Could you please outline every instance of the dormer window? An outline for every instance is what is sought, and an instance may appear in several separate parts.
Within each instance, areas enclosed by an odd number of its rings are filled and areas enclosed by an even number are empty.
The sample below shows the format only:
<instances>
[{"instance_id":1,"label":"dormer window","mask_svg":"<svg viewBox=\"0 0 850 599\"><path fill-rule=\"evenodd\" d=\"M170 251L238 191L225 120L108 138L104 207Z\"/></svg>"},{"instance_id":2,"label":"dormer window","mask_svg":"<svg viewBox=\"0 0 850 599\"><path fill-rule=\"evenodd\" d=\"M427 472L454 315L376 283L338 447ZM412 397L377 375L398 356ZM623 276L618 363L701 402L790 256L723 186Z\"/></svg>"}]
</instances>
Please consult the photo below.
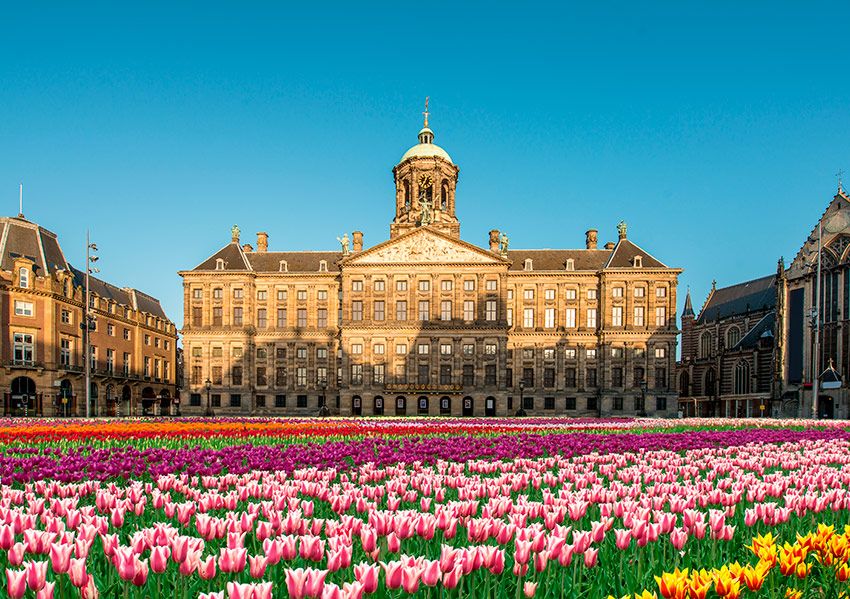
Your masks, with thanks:
<instances>
[{"instance_id":1,"label":"dormer window","mask_svg":"<svg viewBox=\"0 0 850 599\"><path fill-rule=\"evenodd\" d=\"M322 259L319 263L319 272L327 272L327 261Z\"/></svg>"},{"instance_id":2,"label":"dormer window","mask_svg":"<svg viewBox=\"0 0 850 599\"><path fill-rule=\"evenodd\" d=\"M281 260L279 263L279 272L288 272L288 264L286 260Z\"/></svg>"},{"instance_id":3,"label":"dormer window","mask_svg":"<svg viewBox=\"0 0 850 599\"><path fill-rule=\"evenodd\" d=\"M19 270L19 286L22 288L29 288L29 270L25 267L21 267Z\"/></svg>"},{"instance_id":4,"label":"dormer window","mask_svg":"<svg viewBox=\"0 0 850 599\"><path fill-rule=\"evenodd\" d=\"M523 270L527 271L531 271L533 270L533 266L532 259L528 258L524 260L524 263Z\"/></svg>"},{"instance_id":5,"label":"dormer window","mask_svg":"<svg viewBox=\"0 0 850 599\"><path fill-rule=\"evenodd\" d=\"M642 266L642 256L635 256L633 259L633 266L636 268L641 268Z\"/></svg>"},{"instance_id":6,"label":"dormer window","mask_svg":"<svg viewBox=\"0 0 850 599\"><path fill-rule=\"evenodd\" d=\"M216 258L216 263L215 270L224 270L225 266L225 262L222 258L218 258L217 260Z\"/></svg>"},{"instance_id":7,"label":"dormer window","mask_svg":"<svg viewBox=\"0 0 850 599\"><path fill-rule=\"evenodd\" d=\"M575 266L574 259L572 258L568 258L565 263L565 270L569 271L573 271L575 270Z\"/></svg>"}]
</instances>

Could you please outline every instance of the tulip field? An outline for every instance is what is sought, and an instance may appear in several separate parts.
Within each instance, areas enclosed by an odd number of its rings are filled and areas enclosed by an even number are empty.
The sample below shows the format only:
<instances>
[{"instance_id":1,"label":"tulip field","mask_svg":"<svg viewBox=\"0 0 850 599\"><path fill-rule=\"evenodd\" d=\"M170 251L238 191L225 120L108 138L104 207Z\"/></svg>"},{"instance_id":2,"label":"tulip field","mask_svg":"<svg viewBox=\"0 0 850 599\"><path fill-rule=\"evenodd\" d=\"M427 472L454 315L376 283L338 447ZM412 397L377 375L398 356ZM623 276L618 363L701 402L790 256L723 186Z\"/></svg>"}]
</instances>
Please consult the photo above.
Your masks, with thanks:
<instances>
[{"instance_id":1,"label":"tulip field","mask_svg":"<svg viewBox=\"0 0 850 599\"><path fill-rule=\"evenodd\" d=\"M839 598L850 590L850 424L789 420L585 420L546 418L510 419L182 419L134 420L0 420L0 565L5 593L11 598L350 599L485 597L519 598Z\"/></svg>"}]
</instances>

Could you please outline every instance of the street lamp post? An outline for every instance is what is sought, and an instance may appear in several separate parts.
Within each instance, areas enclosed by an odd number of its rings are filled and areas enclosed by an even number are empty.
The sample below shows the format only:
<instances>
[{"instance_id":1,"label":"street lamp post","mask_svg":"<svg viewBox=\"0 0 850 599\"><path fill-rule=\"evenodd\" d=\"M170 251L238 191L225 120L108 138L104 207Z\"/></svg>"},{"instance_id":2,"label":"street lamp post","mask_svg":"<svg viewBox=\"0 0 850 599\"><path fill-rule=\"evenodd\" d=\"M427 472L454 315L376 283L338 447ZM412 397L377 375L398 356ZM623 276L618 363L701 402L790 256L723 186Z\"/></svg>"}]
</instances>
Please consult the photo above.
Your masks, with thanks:
<instances>
[{"instance_id":1,"label":"street lamp post","mask_svg":"<svg viewBox=\"0 0 850 599\"><path fill-rule=\"evenodd\" d=\"M639 411L638 416L646 416L646 404L645 406L646 398L646 394L648 386L646 379L642 379L640 383L641 397L641 408Z\"/></svg>"},{"instance_id":2,"label":"street lamp post","mask_svg":"<svg viewBox=\"0 0 850 599\"><path fill-rule=\"evenodd\" d=\"M205 413L205 416L209 417L213 417L214 413L211 406L211 395L210 395L212 383L208 377L205 382L205 386L207 393L207 405Z\"/></svg>"},{"instance_id":3,"label":"street lamp post","mask_svg":"<svg viewBox=\"0 0 850 599\"><path fill-rule=\"evenodd\" d=\"M323 378L320 382L322 394L321 394L319 402L320 403L319 410L319 417L326 417L330 415L329 409L326 404L326 396L327 380Z\"/></svg>"},{"instance_id":4,"label":"street lamp post","mask_svg":"<svg viewBox=\"0 0 850 599\"><path fill-rule=\"evenodd\" d=\"M86 235L86 256L84 321L82 324L84 339L85 382L86 418L91 418L91 349L90 334L94 324L94 316L91 307L90 282L90 274L100 271L92 265L99 259L97 255L92 254L98 250L96 243L90 243L90 237L88 229Z\"/></svg>"},{"instance_id":5,"label":"street lamp post","mask_svg":"<svg viewBox=\"0 0 850 599\"><path fill-rule=\"evenodd\" d=\"M519 384L520 394L520 404L518 409L516 412L516 417L523 417L527 415L524 409L524 397L525 381L521 380Z\"/></svg>"}]
</instances>

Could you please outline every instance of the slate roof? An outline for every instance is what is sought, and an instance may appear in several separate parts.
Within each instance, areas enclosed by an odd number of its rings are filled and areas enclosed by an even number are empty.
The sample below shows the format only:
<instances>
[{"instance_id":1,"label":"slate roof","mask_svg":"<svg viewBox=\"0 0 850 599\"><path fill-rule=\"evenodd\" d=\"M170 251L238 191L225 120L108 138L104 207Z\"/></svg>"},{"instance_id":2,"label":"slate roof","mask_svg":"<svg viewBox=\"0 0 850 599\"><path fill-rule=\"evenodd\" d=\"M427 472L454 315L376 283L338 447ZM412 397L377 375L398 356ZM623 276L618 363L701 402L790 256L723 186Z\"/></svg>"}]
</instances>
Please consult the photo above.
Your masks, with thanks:
<instances>
[{"instance_id":1,"label":"slate roof","mask_svg":"<svg viewBox=\"0 0 850 599\"><path fill-rule=\"evenodd\" d=\"M7 271L12 270L15 258L22 256L34 261L34 271L37 276L48 276L62 269L71 273L75 285L84 286L85 272L73 267L65 258L56 234L36 224L20 217L0 217L0 268ZM170 321L156 298L131 288L120 288L94 276L90 276L90 290L99 296Z\"/></svg>"},{"instance_id":2,"label":"slate roof","mask_svg":"<svg viewBox=\"0 0 850 599\"><path fill-rule=\"evenodd\" d=\"M544 249L536 250L508 249L508 257L511 261L509 271L520 271L524 270L525 259L531 258L533 271L564 271L567 258L573 258L575 271L586 270L596 271L604 267L613 250L589 250L576 249L566 250Z\"/></svg>"},{"instance_id":3,"label":"slate roof","mask_svg":"<svg viewBox=\"0 0 850 599\"><path fill-rule=\"evenodd\" d=\"M776 274L748 281L727 287L716 289L710 295L697 320L700 323L738 315L743 315L749 312L775 308L776 303L775 282Z\"/></svg>"},{"instance_id":4,"label":"slate roof","mask_svg":"<svg viewBox=\"0 0 850 599\"><path fill-rule=\"evenodd\" d=\"M59 269L68 270L69 266L64 256L54 233L22 218L0 217L0 225L3 229L0 233L0 268L7 271L11 270L15 259L22 256L32 260L35 264L34 270L38 276L55 273Z\"/></svg>"},{"instance_id":5,"label":"slate roof","mask_svg":"<svg viewBox=\"0 0 850 599\"><path fill-rule=\"evenodd\" d=\"M339 270L338 262L343 256L341 252L325 251L295 251L291 252L254 252L245 254L253 270L260 272L278 272L280 268L280 260L286 260L288 272L318 272L320 263L324 259L327 263L328 272Z\"/></svg>"},{"instance_id":6,"label":"slate roof","mask_svg":"<svg viewBox=\"0 0 850 599\"><path fill-rule=\"evenodd\" d=\"M216 270L216 261L220 258L224 260L225 266L225 270L234 271L246 271L250 269L243 252L238 243L232 242L222 248L197 266L194 270Z\"/></svg>"},{"instance_id":7,"label":"slate roof","mask_svg":"<svg viewBox=\"0 0 850 599\"><path fill-rule=\"evenodd\" d=\"M642 268L667 268L667 266L628 239L621 239L617 244L605 268L633 268L633 257L641 256Z\"/></svg>"},{"instance_id":8,"label":"slate roof","mask_svg":"<svg viewBox=\"0 0 850 599\"><path fill-rule=\"evenodd\" d=\"M747 349L756 347L760 339L765 336L774 337L774 332L775 318L776 314L775 310L771 310L753 326L739 342L731 349L736 350Z\"/></svg>"}]
</instances>

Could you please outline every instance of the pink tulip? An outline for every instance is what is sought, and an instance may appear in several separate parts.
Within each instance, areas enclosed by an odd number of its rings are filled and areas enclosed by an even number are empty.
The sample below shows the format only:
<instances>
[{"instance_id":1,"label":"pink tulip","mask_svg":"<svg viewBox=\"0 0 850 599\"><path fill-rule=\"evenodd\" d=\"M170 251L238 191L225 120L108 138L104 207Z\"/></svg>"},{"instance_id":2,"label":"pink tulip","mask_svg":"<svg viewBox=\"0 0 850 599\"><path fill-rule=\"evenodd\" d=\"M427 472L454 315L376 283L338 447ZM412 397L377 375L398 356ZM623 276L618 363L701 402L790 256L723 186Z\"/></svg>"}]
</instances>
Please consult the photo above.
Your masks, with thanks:
<instances>
[{"instance_id":1,"label":"pink tulip","mask_svg":"<svg viewBox=\"0 0 850 599\"><path fill-rule=\"evenodd\" d=\"M291 599L302 599L305 595L305 591L307 579L307 572L303 569L300 568L296 569L287 569L285 572L285 579L288 593Z\"/></svg>"},{"instance_id":2,"label":"pink tulip","mask_svg":"<svg viewBox=\"0 0 850 599\"><path fill-rule=\"evenodd\" d=\"M325 578L328 574L328 570L320 570L308 568L306 569L307 577L304 589L305 596L315 598L321 597L322 592L325 582Z\"/></svg>"},{"instance_id":3,"label":"pink tulip","mask_svg":"<svg viewBox=\"0 0 850 599\"><path fill-rule=\"evenodd\" d=\"M427 560L421 574L421 581L427 586L431 587L436 586L442 577L442 573L440 567L440 562L437 560Z\"/></svg>"},{"instance_id":4,"label":"pink tulip","mask_svg":"<svg viewBox=\"0 0 850 599\"><path fill-rule=\"evenodd\" d=\"M351 583L344 583L342 589L342 593L343 599L362 599L363 595L365 591L364 586L356 581Z\"/></svg>"},{"instance_id":5,"label":"pink tulip","mask_svg":"<svg viewBox=\"0 0 850 599\"><path fill-rule=\"evenodd\" d=\"M151 549L150 560L150 568L154 573L159 574L163 573L167 568L171 552L171 548L164 546L158 546Z\"/></svg>"},{"instance_id":6,"label":"pink tulip","mask_svg":"<svg viewBox=\"0 0 850 599\"><path fill-rule=\"evenodd\" d=\"M15 538L14 527L7 525L0 525L0 549L9 550L15 543Z\"/></svg>"},{"instance_id":7,"label":"pink tulip","mask_svg":"<svg viewBox=\"0 0 850 599\"><path fill-rule=\"evenodd\" d=\"M265 573L267 565L267 558L263 556L248 556L249 568L249 573L252 578L262 578Z\"/></svg>"},{"instance_id":8,"label":"pink tulip","mask_svg":"<svg viewBox=\"0 0 850 599\"><path fill-rule=\"evenodd\" d=\"M136 586L144 586L149 573L149 566L147 560L140 560L136 557L135 564L135 574L131 582Z\"/></svg>"},{"instance_id":9,"label":"pink tulip","mask_svg":"<svg viewBox=\"0 0 850 599\"><path fill-rule=\"evenodd\" d=\"M224 591L216 591L218 592L202 593L199 594L198 599L225 599L224 595Z\"/></svg>"},{"instance_id":10,"label":"pink tulip","mask_svg":"<svg viewBox=\"0 0 850 599\"><path fill-rule=\"evenodd\" d=\"M222 572L229 573L235 573L244 571L247 560L247 549L241 548L234 549L230 548L221 548L218 562L219 568Z\"/></svg>"},{"instance_id":11,"label":"pink tulip","mask_svg":"<svg viewBox=\"0 0 850 599\"><path fill-rule=\"evenodd\" d=\"M614 534L615 532L616 547L621 550L627 549L630 545L632 537L630 531L625 529L615 529Z\"/></svg>"},{"instance_id":12,"label":"pink tulip","mask_svg":"<svg viewBox=\"0 0 850 599\"><path fill-rule=\"evenodd\" d=\"M69 563L68 574L73 585L78 588L84 587L88 581L88 575L86 569L86 559L76 559L72 558Z\"/></svg>"},{"instance_id":13,"label":"pink tulip","mask_svg":"<svg viewBox=\"0 0 850 599\"><path fill-rule=\"evenodd\" d=\"M48 563L47 561L41 562L30 561L26 563L27 583L28 587L35 591L41 590L44 586L46 582L46 578Z\"/></svg>"},{"instance_id":14,"label":"pink tulip","mask_svg":"<svg viewBox=\"0 0 850 599\"><path fill-rule=\"evenodd\" d=\"M7 557L10 565L14 566L18 566L22 565L24 556L26 549L24 543L15 543L8 551Z\"/></svg>"},{"instance_id":15,"label":"pink tulip","mask_svg":"<svg viewBox=\"0 0 850 599\"><path fill-rule=\"evenodd\" d=\"M598 548L588 548L584 554L584 563L587 568L593 568L597 562L598 552Z\"/></svg>"},{"instance_id":16,"label":"pink tulip","mask_svg":"<svg viewBox=\"0 0 850 599\"><path fill-rule=\"evenodd\" d=\"M55 582L46 582L43 588L36 593L36 599L54 599L54 592Z\"/></svg>"},{"instance_id":17,"label":"pink tulip","mask_svg":"<svg viewBox=\"0 0 850 599\"><path fill-rule=\"evenodd\" d=\"M523 589L524 595L529 598L534 597L537 587L537 583L532 582L527 580L524 584Z\"/></svg>"},{"instance_id":18,"label":"pink tulip","mask_svg":"<svg viewBox=\"0 0 850 599\"><path fill-rule=\"evenodd\" d=\"M7 584L7 590L8 594L11 599L21 599L25 595L27 588L27 570L14 570L7 568L6 570Z\"/></svg>"},{"instance_id":19,"label":"pink tulip","mask_svg":"<svg viewBox=\"0 0 850 599\"><path fill-rule=\"evenodd\" d=\"M216 574L216 561L214 556L208 556L205 560L198 563L197 570L201 579L208 580L214 578Z\"/></svg>"},{"instance_id":20,"label":"pink tulip","mask_svg":"<svg viewBox=\"0 0 850 599\"><path fill-rule=\"evenodd\" d=\"M88 575L87 576L86 584L81 588L81 599L98 599L99 595L99 592L95 584L94 576Z\"/></svg>"},{"instance_id":21,"label":"pink tulip","mask_svg":"<svg viewBox=\"0 0 850 599\"><path fill-rule=\"evenodd\" d=\"M458 565L448 572L444 573L443 578L443 586L447 589L451 590L457 587L459 582L462 575L462 567Z\"/></svg>"},{"instance_id":22,"label":"pink tulip","mask_svg":"<svg viewBox=\"0 0 850 599\"><path fill-rule=\"evenodd\" d=\"M423 569L419 566L402 566L402 586L407 594L415 594L419 588L420 578Z\"/></svg>"},{"instance_id":23,"label":"pink tulip","mask_svg":"<svg viewBox=\"0 0 850 599\"><path fill-rule=\"evenodd\" d=\"M402 563L398 561L393 561L389 562L379 562L384 571L385 577L385 582L388 589L397 589L401 587L402 583Z\"/></svg>"},{"instance_id":24,"label":"pink tulip","mask_svg":"<svg viewBox=\"0 0 850 599\"><path fill-rule=\"evenodd\" d=\"M362 563L354 566L354 574L357 581L363 585L365 593L370 594L375 592L378 587L378 582L379 566Z\"/></svg>"},{"instance_id":25,"label":"pink tulip","mask_svg":"<svg viewBox=\"0 0 850 599\"><path fill-rule=\"evenodd\" d=\"M393 532L387 536L387 550L392 553L398 553L400 550L400 546L401 542L399 537Z\"/></svg>"}]
</instances>

